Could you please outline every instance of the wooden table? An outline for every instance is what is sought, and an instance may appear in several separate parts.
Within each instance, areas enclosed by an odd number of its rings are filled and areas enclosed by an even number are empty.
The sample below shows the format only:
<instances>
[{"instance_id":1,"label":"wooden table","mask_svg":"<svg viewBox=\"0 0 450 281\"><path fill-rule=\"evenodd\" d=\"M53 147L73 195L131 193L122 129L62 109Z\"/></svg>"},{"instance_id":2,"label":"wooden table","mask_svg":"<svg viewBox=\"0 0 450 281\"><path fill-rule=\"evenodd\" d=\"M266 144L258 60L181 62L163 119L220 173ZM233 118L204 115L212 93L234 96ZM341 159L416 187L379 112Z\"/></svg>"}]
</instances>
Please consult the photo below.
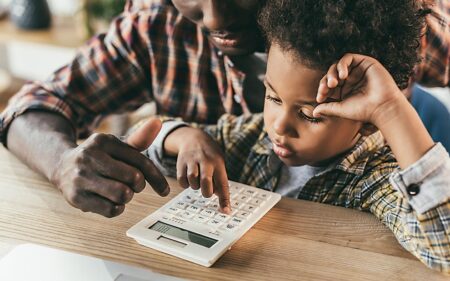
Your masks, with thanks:
<instances>
[{"instance_id":1,"label":"wooden table","mask_svg":"<svg viewBox=\"0 0 450 281\"><path fill-rule=\"evenodd\" d=\"M398 244L391 232L372 215L348 209L299 200L283 199L259 222L249 231L211 268L206 268L142 246L125 235L126 230L170 199L179 191L174 180L169 179L173 189L169 198L160 198L149 188L136 196L121 216L113 219L108 219L94 214L84 213L68 205L58 191L43 178L31 171L0 145L0 258L15 246L22 243L30 242L49 246L87 255L147 268L156 272L189 279L204 280L386 280L449 280L446 276L428 269Z\"/></svg>"}]
</instances>

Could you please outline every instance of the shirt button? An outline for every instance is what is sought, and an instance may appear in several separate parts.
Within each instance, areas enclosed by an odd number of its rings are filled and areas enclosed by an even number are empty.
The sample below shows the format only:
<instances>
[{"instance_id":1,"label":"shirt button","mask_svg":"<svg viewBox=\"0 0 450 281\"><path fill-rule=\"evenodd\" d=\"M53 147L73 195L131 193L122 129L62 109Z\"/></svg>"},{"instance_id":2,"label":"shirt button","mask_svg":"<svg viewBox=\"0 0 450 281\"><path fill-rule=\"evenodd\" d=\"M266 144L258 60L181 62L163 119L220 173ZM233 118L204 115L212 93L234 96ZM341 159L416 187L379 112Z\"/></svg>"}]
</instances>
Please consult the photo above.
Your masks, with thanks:
<instances>
[{"instance_id":1,"label":"shirt button","mask_svg":"<svg viewBox=\"0 0 450 281\"><path fill-rule=\"evenodd\" d=\"M418 194L420 191L420 185L416 184L411 184L407 187L407 191L410 196L414 196Z\"/></svg>"}]
</instances>

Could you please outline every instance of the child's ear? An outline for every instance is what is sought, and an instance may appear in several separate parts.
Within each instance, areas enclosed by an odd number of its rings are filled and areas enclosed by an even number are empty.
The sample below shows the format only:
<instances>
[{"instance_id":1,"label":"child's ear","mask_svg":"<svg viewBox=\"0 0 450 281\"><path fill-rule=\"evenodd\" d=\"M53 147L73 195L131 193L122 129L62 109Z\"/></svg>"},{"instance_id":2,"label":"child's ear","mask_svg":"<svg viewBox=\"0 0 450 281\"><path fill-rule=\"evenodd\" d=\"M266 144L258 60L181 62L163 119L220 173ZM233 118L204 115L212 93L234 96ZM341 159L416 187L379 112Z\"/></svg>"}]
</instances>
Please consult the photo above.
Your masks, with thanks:
<instances>
[{"instance_id":1,"label":"child's ear","mask_svg":"<svg viewBox=\"0 0 450 281\"><path fill-rule=\"evenodd\" d=\"M361 135L366 136L372 135L374 133L378 131L378 130L379 129L370 123L363 123L363 124L359 132Z\"/></svg>"}]
</instances>

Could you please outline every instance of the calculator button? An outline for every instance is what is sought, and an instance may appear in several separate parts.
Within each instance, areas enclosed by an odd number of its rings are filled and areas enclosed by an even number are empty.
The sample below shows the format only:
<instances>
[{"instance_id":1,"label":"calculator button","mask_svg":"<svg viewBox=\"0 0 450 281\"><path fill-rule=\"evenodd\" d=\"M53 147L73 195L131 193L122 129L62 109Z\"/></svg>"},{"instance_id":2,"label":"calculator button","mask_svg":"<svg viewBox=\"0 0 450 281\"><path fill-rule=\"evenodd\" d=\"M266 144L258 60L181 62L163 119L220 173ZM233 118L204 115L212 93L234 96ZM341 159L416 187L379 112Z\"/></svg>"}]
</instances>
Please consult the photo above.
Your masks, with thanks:
<instances>
[{"instance_id":1,"label":"calculator button","mask_svg":"<svg viewBox=\"0 0 450 281\"><path fill-rule=\"evenodd\" d=\"M194 196L193 196L189 194L188 195L184 195L181 199L183 202L190 203L194 202L195 200Z\"/></svg>"},{"instance_id":2,"label":"calculator button","mask_svg":"<svg viewBox=\"0 0 450 281\"><path fill-rule=\"evenodd\" d=\"M217 213L213 210L209 209L204 209L200 212L200 214L208 217L212 217Z\"/></svg>"},{"instance_id":3,"label":"calculator button","mask_svg":"<svg viewBox=\"0 0 450 281\"><path fill-rule=\"evenodd\" d=\"M251 215L251 212L244 211L240 211L236 213L235 216L239 218L246 219Z\"/></svg>"},{"instance_id":4,"label":"calculator button","mask_svg":"<svg viewBox=\"0 0 450 281\"><path fill-rule=\"evenodd\" d=\"M230 185L229 189L230 193L232 193L236 194L241 192L242 188L239 187L235 185Z\"/></svg>"},{"instance_id":5,"label":"calculator button","mask_svg":"<svg viewBox=\"0 0 450 281\"><path fill-rule=\"evenodd\" d=\"M243 219L235 217L233 217L229 222L229 224L238 225L240 225L243 221Z\"/></svg>"},{"instance_id":6,"label":"calculator button","mask_svg":"<svg viewBox=\"0 0 450 281\"><path fill-rule=\"evenodd\" d=\"M190 219L194 217L195 215L195 213L187 211L184 211L178 215L182 217L184 217L182 218Z\"/></svg>"},{"instance_id":7,"label":"calculator button","mask_svg":"<svg viewBox=\"0 0 450 281\"><path fill-rule=\"evenodd\" d=\"M228 231L234 231L239 227L235 224L231 224L229 223L225 225L220 229L222 229Z\"/></svg>"},{"instance_id":8,"label":"calculator button","mask_svg":"<svg viewBox=\"0 0 450 281\"><path fill-rule=\"evenodd\" d=\"M218 227L222 225L222 222L218 220L214 219L211 220L207 223L209 226Z\"/></svg>"},{"instance_id":9,"label":"calculator button","mask_svg":"<svg viewBox=\"0 0 450 281\"><path fill-rule=\"evenodd\" d=\"M184 209L189 205L185 202L180 201L178 202L174 205L175 208Z\"/></svg>"},{"instance_id":10,"label":"calculator button","mask_svg":"<svg viewBox=\"0 0 450 281\"><path fill-rule=\"evenodd\" d=\"M209 218L205 216L199 215L197 215L193 217L193 221L200 223L204 223L208 221Z\"/></svg>"},{"instance_id":11,"label":"calculator button","mask_svg":"<svg viewBox=\"0 0 450 281\"><path fill-rule=\"evenodd\" d=\"M181 209L174 207L170 207L165 210L169 213L174 214L176 214L181 211Z\"/></svg>"},{"instance_id":12,"label":"calculator button","mask_svg":"<svg viewBox=\"0 0 450 281\"><path fill-rule=\"evenodd\" d=\"M255 195L256 194L258 193L254 190L250 189L246 189L246 190L242 192L244 194L251 197Z\"/></svg>"},{"instance_id":13,"label":"calculator button","mask_svg":"<svg viewBox=\"0 0 450 281\"><path fill-rule=\"evenodd\" d=\"M209 204L208 207L208 208L216 210L218 210L220 206L218 202L213 202Z\"/></svg>"},{"instance_id":14,"label":"calculator button","mask_svg":"<svg viewBox=\"0 0 450 281\"><path fill-rule=\"evenodd\" d=\"M247 195L245 195L241 193L241 194L238 195L236 199L237 200L243 203L245 203L250 200L250 197Z\"/></svg>"},{"instance_id":15,"label":"calculator button","mask_svg":"<svg viewBox=\"0 0 450 281\"><path fill-rule=\"evenodd\" d=\"M234 201L231 205L231 207L237 209L241 208L244 204L243 203L238 201Z\"/></svg>"},{"instance_id":16,"label":"calculator button","mask_svg":"<svg viewBox=\"0 0 450 281\"><path fill-rule=\"evenodd\" d=\"M238 193L230 193L230 199L233 200L238 199L236 198L240 197L240 194Z\"/></svg>"},{"instance_id":17,"label":"calculator button","mask_svg":"<svg viewBox=\"0 0 450 281\"><path fill-rule=\"evenodd\" d=\"M190 194L194 197L201 196L201 192L200 189L195 190L191 188L190 190Z\"/></svg>"},{"instance_id":18,"label":"calculator button","mask_svg":"<svg viewBox=\"0 0 450 281\"><path fill-rule=\"evenodd\" d=\"M208 206L211 201L212 200L208 199L202 198L203 199L199 199L194 203L197 205L201 207L205 207Z\"/></svg>"},{"instance_id":19,"label":"calculator button","mask_svg":"<svg viewBox=\"0 0 450 281\"><path fill-rule=\"evenodd\" d=\"M261 205L264 201L263 200L258 198L255 198L251 200L250 201L249 203L253 205L257 206Z\"/></svg>"},{"instance_id":20,"label":"calculator button","mask_svg":"<svg viewBox=\"0 0 450 281\"><path fill-rule=\"evenodd\" d=\"M255 211L258 207L253 205L248 204L244 206L243 207L241 210L243 211L246 211L251 213Z\"/></svg>"},{"instance_id":21,"label":"calculator button","mask_svg":"<svg viewBox=\"0 0 450 281\"><path fill-rule=\"evenodd\" d=\"M262 200L268 200L266 199L270 198L270 194L264 193L260 192L262 193L257 194L257 195L256 197Z\"/></svg>"},{"instance_id":22,"label":"calculator button","mask_svg":"<svg viewBox=\"0 0 450 281\"><path fill-rule=\"evenodd\" d=\"M187 211L194 213L197 213L201 211L201 208L200 207L193 205L191 205L187 207L186 210Z\"/></svg>"},{"instance_id":23,"label":"calculator button","mask_svg":"<svg viewBox=\"0 0 450 281\"><path fill-rule=\"evenodd\" d=\"M228 221L226 220L230 219L230 216L226 214L225 214L220 213L216 215L215 218L215 219L220 221L223 222Z\"/></svg>"}]
</instances>

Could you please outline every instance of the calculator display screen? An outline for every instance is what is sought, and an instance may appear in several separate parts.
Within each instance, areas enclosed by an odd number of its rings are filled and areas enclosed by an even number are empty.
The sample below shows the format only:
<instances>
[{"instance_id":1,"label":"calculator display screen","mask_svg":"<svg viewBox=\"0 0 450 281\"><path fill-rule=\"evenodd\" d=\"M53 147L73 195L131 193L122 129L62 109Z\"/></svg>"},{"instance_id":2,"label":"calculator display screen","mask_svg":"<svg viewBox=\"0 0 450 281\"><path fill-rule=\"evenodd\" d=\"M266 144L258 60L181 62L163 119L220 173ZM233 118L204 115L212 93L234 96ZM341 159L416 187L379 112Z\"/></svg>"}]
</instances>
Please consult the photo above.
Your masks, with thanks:
<instances>
[{"instance_id":1,"label":"calculator display screen","mask_svg":"<svg viewBox=\"0 0 450 281\"><path fill-rule=\"evenodd\" d=\"M173 236L183 240L191 242L208 248L212 247L218 240L213 239L193 232L177 227L158 221L148 228L155 231Z\"/></svg>"}]
</instances>

